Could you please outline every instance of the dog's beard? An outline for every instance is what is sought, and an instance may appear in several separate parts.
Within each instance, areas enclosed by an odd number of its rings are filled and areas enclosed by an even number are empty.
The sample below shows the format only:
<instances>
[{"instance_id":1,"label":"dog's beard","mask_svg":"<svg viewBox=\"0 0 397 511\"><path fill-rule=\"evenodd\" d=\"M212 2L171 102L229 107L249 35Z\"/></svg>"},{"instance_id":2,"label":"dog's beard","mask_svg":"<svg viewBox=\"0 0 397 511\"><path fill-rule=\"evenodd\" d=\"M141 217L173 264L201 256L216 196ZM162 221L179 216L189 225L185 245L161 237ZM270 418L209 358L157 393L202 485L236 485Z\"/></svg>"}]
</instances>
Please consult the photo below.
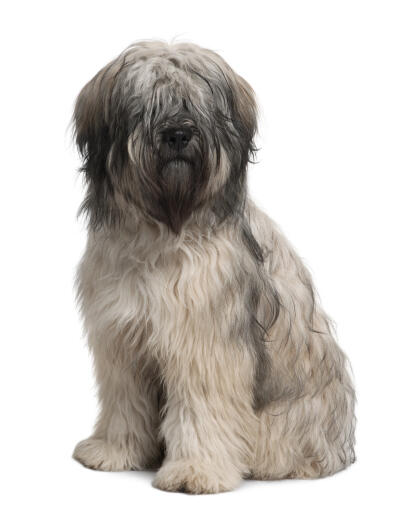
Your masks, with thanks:
<instances>
[{"instance_id":1,"label":"dog's beard","mask_svg":"<svg viewBox=\"0 0 397 511\"><path fill-rule=\"evenodd\" d=\"M163 210L166 222L175 233L179 233L183 224L191 214L196 204L196 198L195 194L199 172L191 162L181 159L174 159L164 164L160 170L160 185L161 191L160 206Z\"/></svg>"}]
</instances>

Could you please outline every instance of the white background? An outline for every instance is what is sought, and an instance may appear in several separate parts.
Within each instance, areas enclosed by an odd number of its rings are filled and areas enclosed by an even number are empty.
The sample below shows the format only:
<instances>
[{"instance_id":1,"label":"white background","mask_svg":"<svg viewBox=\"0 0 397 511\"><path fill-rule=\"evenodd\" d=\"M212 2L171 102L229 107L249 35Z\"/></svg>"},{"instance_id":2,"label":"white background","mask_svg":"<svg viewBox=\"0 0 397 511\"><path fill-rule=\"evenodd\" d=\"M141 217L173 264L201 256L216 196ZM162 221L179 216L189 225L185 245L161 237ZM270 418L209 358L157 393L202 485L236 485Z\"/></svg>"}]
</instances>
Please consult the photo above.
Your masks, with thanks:
<instances>
[{"instance_id":1,"label":"white background","mask_svg":"<svg viewBox=\"0 0 397 511\"><path fill-rule=\"evenodd\" d=\"M3 2L1 17L0 139L1 143L1 371L1 443L0 460L2 509L79 510L158 509L259 509L336 510L373 508L396 509L395 485L396 469L396 287L397 55L397 3L392 1L309 0L239 1L162 0L80 2ZM255 87L261 108L259 163L250 169L250 191L258 203L279 223L311 269L325 308L338 324L339 342L352 360L358 396L357 464L332 478L313 481L245 482L233 493L211 496L168 494L151 487L152 473L101 473L85 469L70 458L75 443L90 434L96 411L91 364L82 335L72 287L74 270L85 244L84 222L75 220L82 193L78 157L72 146L68 126L76 94L95 72L134 40L153 37L169 40L175 37L215 49Z\"/></svg>"}]
</instances>

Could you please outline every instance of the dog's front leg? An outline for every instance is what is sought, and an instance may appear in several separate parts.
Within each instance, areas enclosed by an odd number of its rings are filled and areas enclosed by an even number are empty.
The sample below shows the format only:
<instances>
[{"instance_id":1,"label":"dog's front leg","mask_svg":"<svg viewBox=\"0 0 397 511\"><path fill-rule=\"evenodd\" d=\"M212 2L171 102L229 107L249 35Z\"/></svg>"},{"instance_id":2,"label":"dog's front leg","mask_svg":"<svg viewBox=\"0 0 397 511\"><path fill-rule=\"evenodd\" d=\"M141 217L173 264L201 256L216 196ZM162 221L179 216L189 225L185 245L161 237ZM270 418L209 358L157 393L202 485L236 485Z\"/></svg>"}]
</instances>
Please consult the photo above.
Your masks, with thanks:
<instances>
[{"instance_id":1,"label":"dog's front leg","mask_svg":"<svg viewBox=\"0 0 397 511\"><path fill-rule=\"evenodd\" d=\"M214 493L231 490L236 487L241 479L248 471L249 459L253 451L254 430L257 424L252 408L252 390L253 368L252 360L244 346L230 340L220 341L213 339L204 344L202 339L194 339L179 345L179 351L165 362L165 380L167 392L166 414L161 427L166 447L166 458L154 481L154 486L167 491L184 491L190 493Z\"/></svg>"},{"instance_id":2,"label":"dog's front leg","mask_svg":"<svg viewBox=\"0 0 397 511\"><path fill-rule=\"evenodd\" d=\"M159 413L159 388L156 376L156 370L139 358L133 350L124 349L120 337L99 335L89 337L94 357L99 398L100 412L93 435L77 444L73 456L85 466L98 470L113 471L148 468L160 465L162 453L158 439Z\"/></svg>"}]
</instances>

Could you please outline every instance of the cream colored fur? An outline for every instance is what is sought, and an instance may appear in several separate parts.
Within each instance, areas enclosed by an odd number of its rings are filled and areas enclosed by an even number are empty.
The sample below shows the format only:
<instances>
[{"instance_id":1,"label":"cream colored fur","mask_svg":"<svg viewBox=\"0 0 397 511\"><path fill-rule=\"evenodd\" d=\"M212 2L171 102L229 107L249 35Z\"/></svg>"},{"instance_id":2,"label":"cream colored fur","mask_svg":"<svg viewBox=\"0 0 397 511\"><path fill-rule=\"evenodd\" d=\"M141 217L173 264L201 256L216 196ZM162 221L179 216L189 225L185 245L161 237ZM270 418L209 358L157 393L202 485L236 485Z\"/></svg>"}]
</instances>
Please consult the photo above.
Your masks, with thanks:
<instances>
[{"instance_id":1,"label":"cream colored fur","mask_svg":"<svg viewBox=\"0 0 397 511\"><path fill-rule=\"evenodd\" d=\"M258 479L307 478L329 475L353 462L354 395L343 355L329 330L327 318L318 306L311 310L310 277L297 255L270 219L249 202L246 211L253 233L266 255L262 270L264 278L271 279L280 297L280 313L269 334L268 350L274 382L281 390L279 398L256 412L252 404L255 372L255 351L237 335L230 339L230 323L241 314L242 299L233 286L236 273L254 274L253 261L241 247L234 224L226 221L217 229L204 229L197 211L177 236L159 222L148 221L136 211L132 225L127 223L119 232L103 228L90 233L85 254L78 270L78 290L89 345L94 357L101 410L93 436L77 445L73 456L88 467L103 470L127 470L161 466L155 477L154 486L173 491L182 489L192 493L212 493L234 489L245 476ZM307 328L310 319L314 329Z\"/></svg>"}]
</instances>

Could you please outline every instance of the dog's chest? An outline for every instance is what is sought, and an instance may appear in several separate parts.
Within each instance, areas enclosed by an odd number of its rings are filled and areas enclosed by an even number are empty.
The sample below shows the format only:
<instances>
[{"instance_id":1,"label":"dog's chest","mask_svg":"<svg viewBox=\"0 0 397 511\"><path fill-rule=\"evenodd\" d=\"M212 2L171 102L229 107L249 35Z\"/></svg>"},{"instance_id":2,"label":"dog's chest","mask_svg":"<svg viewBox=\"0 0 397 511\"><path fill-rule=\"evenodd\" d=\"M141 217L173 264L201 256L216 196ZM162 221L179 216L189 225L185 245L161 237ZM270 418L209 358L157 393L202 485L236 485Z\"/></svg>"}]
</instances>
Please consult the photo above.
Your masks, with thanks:
<instances>
[{"instance_id":1,"label":"dog's chest","mask_svg":"<svg viewBox=\"0 0 397 511\"><path fill-rule=\"evenodd\" d=\"M232 244L224 239L219 238L193 243L181 244L177 247L166 247L142 254L132 245L118 245L109 241L100 247L95 247L92 259L96 259L95 286L93 298L97 305L98 321L130 327L129 332L142 332L142 328L135 329L135 325L145 325L148 343L157 346L161 343L175 342L176 338L201 329L213 319L219 305L225 297L225 292L235 277L238 266ZM136 341L131 337L130 342Z\"/></svg>"}]
</instances>

